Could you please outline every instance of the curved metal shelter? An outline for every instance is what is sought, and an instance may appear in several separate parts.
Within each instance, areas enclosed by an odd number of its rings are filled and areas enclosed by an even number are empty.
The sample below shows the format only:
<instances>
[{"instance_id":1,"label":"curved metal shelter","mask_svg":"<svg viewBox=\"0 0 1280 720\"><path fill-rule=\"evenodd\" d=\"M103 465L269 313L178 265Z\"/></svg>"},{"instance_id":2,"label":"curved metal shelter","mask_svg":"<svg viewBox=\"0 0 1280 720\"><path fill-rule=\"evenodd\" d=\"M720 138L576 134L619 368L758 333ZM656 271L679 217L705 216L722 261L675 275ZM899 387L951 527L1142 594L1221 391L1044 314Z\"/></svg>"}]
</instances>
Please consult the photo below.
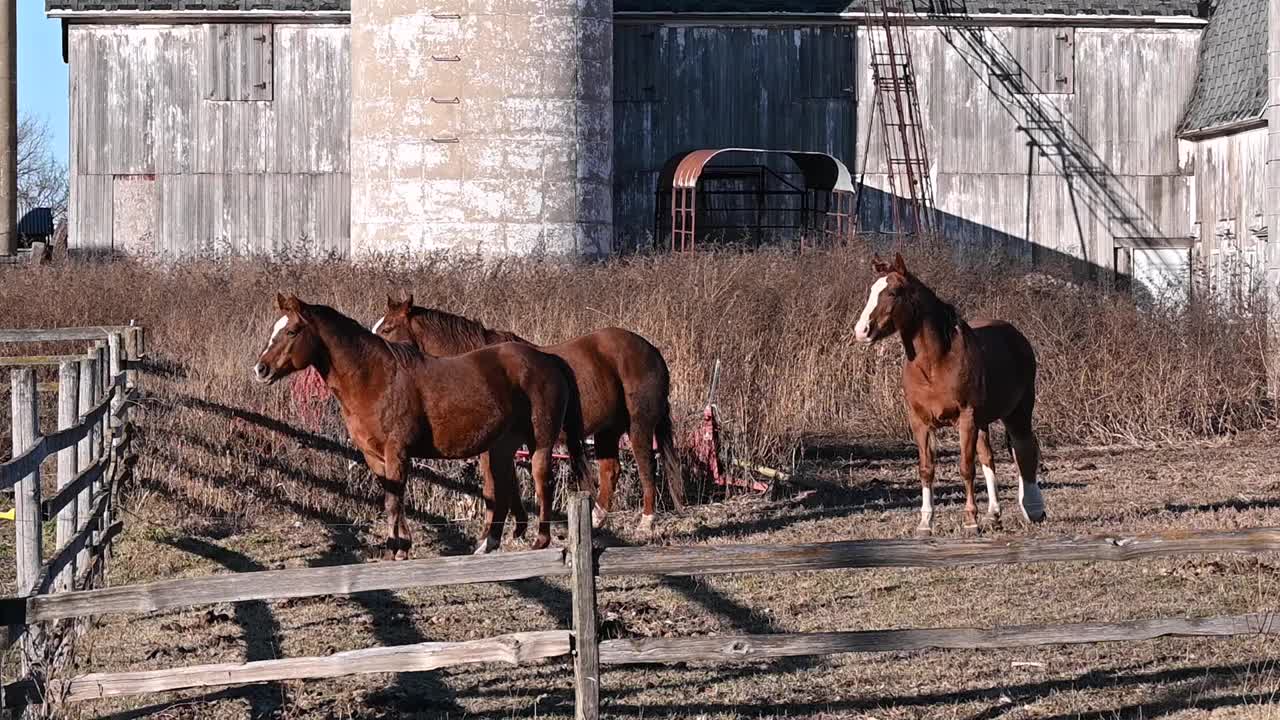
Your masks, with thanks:
<instances>
[{"instance_id":1,"label":"curved metal shelter","mask_svg":"<svg viewBox=\"0 0 1280 720\"><path fill-rule=\"evenodd\" d=\"M730 147L692 150L674 155L665 163L658 180L655 226L655 238L661 243L665 223L664 208L668 208L671 250L694 250L697 239L712 231L734 228L755 229L757 242L765 230L788 230L798 232L802 243L807 230L840 240L853 231L853 200L855 191L851 174L845 164L831 155L819 152ZM753 222L709 222L704 217L710 212L717 212L708 201L715 195L755 199L753 206L718 210L722 214L753 214ZM722 157L733 154L772 157L786 156L799 172L799 182L759 162L752 164L726 164ZM767 207L769 199L782 196L798 200L798 207ZM711 191L705 184L714 181L734 181L738 187ZM766 220L766 215L794 217L794 221Z\"/></svg>"}]
</instances>

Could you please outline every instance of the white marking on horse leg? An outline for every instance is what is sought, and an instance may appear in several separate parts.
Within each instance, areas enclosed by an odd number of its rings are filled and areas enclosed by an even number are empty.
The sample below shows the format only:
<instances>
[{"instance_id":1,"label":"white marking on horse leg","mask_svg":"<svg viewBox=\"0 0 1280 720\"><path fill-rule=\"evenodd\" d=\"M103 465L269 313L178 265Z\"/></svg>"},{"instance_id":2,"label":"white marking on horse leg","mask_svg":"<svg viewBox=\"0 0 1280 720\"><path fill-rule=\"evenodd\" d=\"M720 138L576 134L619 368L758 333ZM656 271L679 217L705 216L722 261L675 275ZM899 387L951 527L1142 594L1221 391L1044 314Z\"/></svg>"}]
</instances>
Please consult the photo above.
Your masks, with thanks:
<instances>
[{"instance_id":1,"label":"white marking on horse leg","mask_svg":"<svg viewBox=\"0 0 1280 720\"><path fill-rule=\"evenodd\" d=\"M880 294L888 285L887 277L881 277L871 286L867 302L855 327L856 338L861 341L870 340L869 331L870 316L878 304Z\"/></svg>"},{"instance_id":2,"label":"white marking on horse leg","mask_svg":"<svg viewBox=\"0 0 1280 720\"><path fill-rule=\"evenodd\" d=\"M652 534L654 530L655 516L651 514L647 515L642 514L637 530L643 534Z\"/></svg>"},{"instance_id":3,"label":"white marking on horse leg","mask_svg":"<svg viewBox=\"0 0 1280 720\"><path fill-rule=\"evenodd\" d=\"M982 470L986 483L988 498L988 515L998 517L1001 513L1001 509L999 503L997 494L996 477L993 468L984 464Z\"/></svg>"},{"instance_id":4,"label":"white marking on horse leg","mask_svg":"<svg viewBox=\"0 0 1280 720\"><path fill-rule=\"evenodd\" d=\"M918 527L918 531L923 532L931 532L932 528L933 510L933 506L932 489L927 487L922 489L921 521Z\"/></svg>"},{"instance_id":5,"label":"white marking on horse leg","mask_svg":"<svg viewBox=\"0 0 1280 720\"><path fill-rule=\"evenodd\" d=\"M478 545L473 554L478 555L486 555L499 547L499 540L486 535L486 536Z\"/></svg>"},{"instance_id":6,"label":"white marking on horse leg","mask_svg":"<svg viewBox=\"0 0 1280 720\"><path fill-rule=\"evenodd\" d=\"M371 328L371 332L377 333L380 327L383 323L385 319L385 316L379 318Z\"/></svg>"},{"instance_id":7,"label":"white marking on horse leg","mask_svg":"<svg viewBox=\"0 0 1280 720\"><path fill-rule=\"evenodd\" d=\"M1041 522L1045 516L1045 504L1037 483L1026 481L1019 477L1019 501L1024 517L1030 522Z\"/></svg>"},{"instance_id":8,"label":"white marking on horse leg","mask_svg":"<svg viewBox=\"0 0 1280 720\"><path fill-rule=\"evenodd\" d=\"M598 529L602 528L607 520L608 512L598 504L594 504L592 511L592 522L593 528Z\"/></svg>"},{"instance_id":9,"label":"white marking on horse leg","mask_svg":"<svg viewBox=\"0 0 1280 720\"><path fill-rule=\"evenodd\" d=\"M279 333L287 327L288 323L288 316L281 316L275 323L267 344L261 354L265 354L271 347Z\"/></svg>"}]
</instances>

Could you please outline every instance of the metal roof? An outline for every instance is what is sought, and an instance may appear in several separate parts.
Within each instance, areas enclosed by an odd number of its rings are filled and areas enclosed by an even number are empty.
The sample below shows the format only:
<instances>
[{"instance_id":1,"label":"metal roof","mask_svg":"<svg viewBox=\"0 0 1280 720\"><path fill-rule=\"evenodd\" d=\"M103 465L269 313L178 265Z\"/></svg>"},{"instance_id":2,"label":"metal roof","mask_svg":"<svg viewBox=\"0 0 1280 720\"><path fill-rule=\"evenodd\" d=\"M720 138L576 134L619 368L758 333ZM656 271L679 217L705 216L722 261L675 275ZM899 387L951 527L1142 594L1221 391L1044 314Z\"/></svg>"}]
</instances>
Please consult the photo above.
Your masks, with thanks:
<instances>
[{"instance_id":1,"label":"metal roof","mask_svg":"<svg viewBox=\"0 0 1280 720\"><path fill-rule=\"evenodd\" d=\"M1261 119L1267 103L1268 88L1267 73L1267 52L1268 0L1218 0L1212 11L1201 41L1196 83L1178 129L1180 134L1192 134Z\"/></svg>"},{"instance_id":2,"label":"metal roof","mask_svg":"<svg viewBox=\"0 0 1280 720\"><path fill-rule=\"evenodd\" d=\"M50 208L33 208L25 213L17 225L16 230L18 235L33 236L48 236L54 234L54 225L52 212Z\"/></svg>"},{"instance_id":3,"label":"metal roof","mask_svg":"<svg viewBox=\"0 0 1280 720\"><path fill-rule=\"evenodd\" d=\"M1063 15L1183 16L1204 17L1204 0L904 0L903 5L906 11L927 14L933 13ZM614 12L653 13L735 14L759 13L808 14L866 13L870 9L868 0L614 0Z\"/></svg>"},{"instance_id":4,"label":"metal roof","mask_svg":"<svg viewBox=\"0 0 1280 720\"><path fill-rule=\"evenodd\" d=\"M659 177L659 188L694 188L705 167L717 156L728 153L743 153L781 155L787 155L803 173L806 190L854 192L851 175L844 163L828 154L816 152L746 148L718 148L696 150L676 155L667 162Z\"/></svg>"}]
</instances>

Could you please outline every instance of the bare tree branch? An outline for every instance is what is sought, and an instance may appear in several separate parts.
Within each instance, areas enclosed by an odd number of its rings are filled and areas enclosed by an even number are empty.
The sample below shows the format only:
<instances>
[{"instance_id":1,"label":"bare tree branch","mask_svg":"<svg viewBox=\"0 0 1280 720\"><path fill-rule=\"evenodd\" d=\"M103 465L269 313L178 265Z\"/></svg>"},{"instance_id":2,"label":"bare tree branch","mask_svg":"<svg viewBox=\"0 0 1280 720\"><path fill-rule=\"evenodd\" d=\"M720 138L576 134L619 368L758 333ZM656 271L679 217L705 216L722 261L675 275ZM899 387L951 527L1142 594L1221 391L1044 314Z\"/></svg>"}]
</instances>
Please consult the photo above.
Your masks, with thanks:
<instances>
[{"instance_id":1,"label":"bare tree branch","mask_svg":"<svg viewBox=\"0 0 1280 720\"><path fill-rule=\"evenodd\" d=\"M42 118L23 113L19 120L18 129L17 185L19 218L32 208L47 207L52 210L55 225L64 221L69 200L69 178L66 166L58 160L53 150L51 133L48 123Z\"/></svg>"}]
</instances>

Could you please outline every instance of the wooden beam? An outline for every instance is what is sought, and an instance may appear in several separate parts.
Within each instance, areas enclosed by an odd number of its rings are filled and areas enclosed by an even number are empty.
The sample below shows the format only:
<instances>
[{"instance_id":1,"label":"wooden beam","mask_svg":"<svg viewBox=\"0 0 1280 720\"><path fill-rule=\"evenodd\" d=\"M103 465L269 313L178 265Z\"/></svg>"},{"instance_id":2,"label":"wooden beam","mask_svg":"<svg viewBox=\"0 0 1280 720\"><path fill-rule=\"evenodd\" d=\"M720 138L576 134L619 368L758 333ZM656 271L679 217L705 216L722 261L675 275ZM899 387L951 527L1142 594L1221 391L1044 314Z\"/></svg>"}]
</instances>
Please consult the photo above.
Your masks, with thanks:
<instances>
[{"instance_id":1,"label":"wooden beam","mask_svg":"<svg viewBox=\"0 0 1280 720\"><path fill-rule=\"evenodd\" d=\"M601 550L597 562L599 576L638 575L697 575L891 567L936 567L1078 561L1124 561L1152 557L1170 557L1198 554L1253 554L1280 551L1280 528L1262 528L1228 532L1210 531L1174 531L1161 534L1131 537L1094 537L1048 540L981 540L971 541L899 540L867 540L798 545L713 545L674 547L618 547Z\"/></svg>"},{"instance_id":2,"label":"wooden beam","mask_svg":"<svg viewBox=\"0 0 1280 720\"><path fill-rule=\"evenodd\" d=\"M570 574L561 548L535 551L502 553L485 556L452 556L388 563L370 563L238 573L175 579L95 590L0 600L0 625L41 622L93 615L148 612L206 604L349 594L372 591L461 584L496 582Z\"/></svg>"},{"instance_id":3,"label":"wooden beam","mask_svg":"<svg viewBox=\"0 0 1280 720\"><path fill-rule=\"evenodd\" d=\"M600 644L600 661L607 664L698 662L752 662L772 658L859 652L914 651L928 649L1014 648L1031 646L1150 640L1161 637L1224 637L1242 635L1280 635L1280 622L1274 614L1260 614L1191 619L1173 618L1147 619L1116 623L1089 623L1058 625L1029 625L987 629L966 628L886 630L845 632L606 640Z\"/></svg>"},{"instance_id":4,"label":"wooden beam","mask_svg":"<svg viewBox=\"0 0 1280 720\"><path fill-rule=\"evenodd\" d=\"M91 547L93 537L99 530L99 523L108 505L110 494L109 489L103 491L94 502L89 517L83 521L80 529L70 541L57 549L53 558L42 566L34 586L33 594L38 595L48 592L53 586L54 580L64 569L72 566L75 559L83 548Z\"/></svg>"},{"instance_id":5,"label":"wooden beam","mask_svg":"<svg viewBox=\"0 0 1280 720\"><path fill-rule=\"evenodd\" d=\"M1026 13L968 13L962 16L894 13L894 21L913 27L1035 27L1131 28L1202 29L1208 24L1205 19L1181 16L1052 14ZM726 12L620 11L613 14L614 25L660 25L669 27L696 26L767 28L771 27L872 26L883 16L877 13L861 12Z\"/></svg>"},{"instance_id":6,"label":"wooden beam","mask_svg":"<svg viewBox=\"0 0 1280 720\"><path fill-rule=\"evenodd\" d=\"M600 715L599 700L600 671L598 625L592 537L592 512L594 501L589 493L581 492L574 497L569 507L569 549L572 567L572 606L575 683L575 720L598 720Z\"/></svg>"},{"instance_id":7,"label":"wooden beam","mask_svg":"<svg viewBox=\"0 0 1280 720\"><path fill-rule=\"evenodd\" d=\"M0 490L7 489L15 485L30 474L38 472L42 463L50 455L45 446L44 437L21 454L4 463L0 463Z\"/></svg>"},{"instance_id":8,"label":"wooden beam","mask_svg":"<svg viewBox=\"0 0 1280 720\"><path fill-rule=\"evenodd\" d=\"M86 470L80 473L69 483L61 488L54 496L43 503L43 516L45 521L51 520L63 509L76 503L77 497L93 483L101 478L108 464L109 458L103 458L95 463ZM72 514L73 521L76 516Z\"/></svg>"},{"instance_id":9,"label":"wooden beam","mask_svg":"<svg viewBox=\"0 0 1280 720\"><path fill-rule=\"evenodd\" d=\"M0 367L43 366L59 365L65 362L77 361L84 358L84 354L76 355L50 355L7 357L0 357Z\"/></svg>"},{"instance_id":10,"label":"wooden beam","mask_svg":"<svg viewBox=\"0 0 1280 720\"><path fill-rule=\"evenodd\" d=\"M49 342L72 341L90 341L99 340L114 332L123 332L127 326L103 326L96 327L61 328L49 329L0 329L0 343L13 342Z\"/></svg>"},{"instance_id":11,"label":"wooden beam","mask_svg":"<svg viewBox=\"0 0 1280 720\"><path fill-rule=\"evenodd\" d=\"M73 678L61 685L51 683L49 696L75 701L172 691L193 688L239 685L276 681L338 677L357 674L419 672L466 664L483 663L524 664L543 659L565 656L570 653L570 631L552 630L509 634L486 639L462 642L430 642L399 646L373 648L337 653L329 656L204 665L148 671L113 673L94 673ZM16 685L4 695L24 697L23 687Z\"/></svg>"}]
</instances>

